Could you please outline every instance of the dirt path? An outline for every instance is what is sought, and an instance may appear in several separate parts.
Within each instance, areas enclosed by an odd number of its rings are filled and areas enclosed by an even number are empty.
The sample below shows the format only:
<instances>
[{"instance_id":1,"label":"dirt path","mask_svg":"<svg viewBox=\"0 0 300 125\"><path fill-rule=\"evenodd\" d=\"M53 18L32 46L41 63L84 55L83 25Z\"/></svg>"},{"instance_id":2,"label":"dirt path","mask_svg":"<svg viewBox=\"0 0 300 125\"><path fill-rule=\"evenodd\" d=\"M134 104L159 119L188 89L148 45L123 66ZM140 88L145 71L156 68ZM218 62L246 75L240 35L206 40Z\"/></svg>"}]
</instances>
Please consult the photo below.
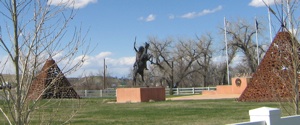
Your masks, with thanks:
<instances>
[{"instance_id":1,"label":"dirt path","mask_svg":"<svg viewBox=\"0 0 300 125\"><path fill-rule=\"evenodd\" d=\"M239 98L240 94L218 94L214 95L196 95L186 96L174 97L170 98L166 98L166 100L198 100L213 99L230 99Z\"/></svg>"}]
</instances>

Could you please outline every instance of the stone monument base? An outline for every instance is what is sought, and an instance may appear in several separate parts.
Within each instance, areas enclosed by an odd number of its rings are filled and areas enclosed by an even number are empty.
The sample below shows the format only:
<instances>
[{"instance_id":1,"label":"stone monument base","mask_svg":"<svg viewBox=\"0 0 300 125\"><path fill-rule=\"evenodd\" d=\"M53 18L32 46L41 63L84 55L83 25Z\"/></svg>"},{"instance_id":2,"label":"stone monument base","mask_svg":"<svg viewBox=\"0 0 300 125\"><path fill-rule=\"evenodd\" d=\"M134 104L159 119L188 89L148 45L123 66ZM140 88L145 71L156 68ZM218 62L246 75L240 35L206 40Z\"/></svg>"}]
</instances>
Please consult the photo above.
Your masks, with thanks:
<instances>
[{"instance_id":1,"label":"stone monument base","mask_svg":"<svg viewBox=\"0 0 300 125\"><path fill-rule=\"evenodd\" d=\"M165 88L118 88L116 89L117 103L135 102L149 102L150 100L157 101L165 101Z\"/></svg>"}]
</instances>

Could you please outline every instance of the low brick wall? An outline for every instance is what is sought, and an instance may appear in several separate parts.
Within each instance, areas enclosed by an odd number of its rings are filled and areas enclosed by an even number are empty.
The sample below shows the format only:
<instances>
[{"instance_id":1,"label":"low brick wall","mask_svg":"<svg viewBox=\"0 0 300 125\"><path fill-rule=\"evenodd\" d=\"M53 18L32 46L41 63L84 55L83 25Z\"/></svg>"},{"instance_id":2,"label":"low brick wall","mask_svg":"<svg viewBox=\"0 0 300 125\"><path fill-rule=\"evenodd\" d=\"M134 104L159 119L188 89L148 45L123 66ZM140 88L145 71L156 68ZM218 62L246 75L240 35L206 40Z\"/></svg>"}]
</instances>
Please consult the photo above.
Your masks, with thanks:
<instances>
[{"instance_id":1,"label":"low brick wall","mask_svg":"<svg viewBox=\"0 0 300 125\"><path fill-rule=\"evenodd\" d=\"M231 79L232 83L232 85L219 85L215 88L217 89L213 91L209 90L206 90L202 91L202 95L207 95L224 94L242 94L245 89L251 78L244 77L240 78L236 77Z\"/></svg>"},{"instance_id":2,"label":"low brick wall","mask_svg":"<svg viewBox=\"0 0 300 125\"><path fill-rule=\"evenodd\" d=\"M159 101L165 101L165 88L118 88L116 89L117 103L134 102L149 102L150 100Z\"/></svg>"}]
</instances>

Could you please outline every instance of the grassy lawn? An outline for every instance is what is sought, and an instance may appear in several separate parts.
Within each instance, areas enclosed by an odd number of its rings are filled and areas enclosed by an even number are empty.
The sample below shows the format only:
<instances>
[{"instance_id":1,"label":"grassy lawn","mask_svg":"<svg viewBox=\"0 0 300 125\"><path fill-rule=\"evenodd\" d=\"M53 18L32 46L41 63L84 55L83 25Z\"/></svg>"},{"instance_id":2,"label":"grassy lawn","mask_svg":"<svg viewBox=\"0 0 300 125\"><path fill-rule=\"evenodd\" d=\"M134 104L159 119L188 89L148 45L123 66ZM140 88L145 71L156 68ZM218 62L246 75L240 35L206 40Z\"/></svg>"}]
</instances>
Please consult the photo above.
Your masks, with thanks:
<instances>
[{"instance_id":1,"label":"grassy lawn","mask_svg":"<svg viewBox=\"0 0 300 125\"><path fill-rule=\"evenodd\" d=\"M125 103L119 104L115 103L111 103L112 99L82 99L78 100L66 100L49 102L42 108L38 109L38 111L33 114L31 124L40 124L41 120L47 122L52 121L51 124L62 124L74 113L73 118L65 124L80 125L117 125L121 124L130 125L154 124L165 125L216 125L232 123L249 121L248 110L264 106L273 107L280 107L278 103L274 102L254 103L256 102L237 102L233 99L221 100L204 100L182 101L167 101L159 102L137 103ZM3 117L1 117L1 121L3 121ZM286 116L286 113L282 114Z\"/></svg>"}]
</instances>

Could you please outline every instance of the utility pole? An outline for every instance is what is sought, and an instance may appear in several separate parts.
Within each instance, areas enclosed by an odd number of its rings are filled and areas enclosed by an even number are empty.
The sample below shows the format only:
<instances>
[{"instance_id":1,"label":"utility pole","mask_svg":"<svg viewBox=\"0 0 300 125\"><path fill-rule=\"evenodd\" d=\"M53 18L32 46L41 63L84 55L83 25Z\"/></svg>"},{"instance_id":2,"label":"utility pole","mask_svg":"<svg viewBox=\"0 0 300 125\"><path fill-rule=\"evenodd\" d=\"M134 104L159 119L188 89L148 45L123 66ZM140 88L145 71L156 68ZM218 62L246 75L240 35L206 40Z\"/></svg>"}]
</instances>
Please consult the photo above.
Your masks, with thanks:
<instances>
[{"instance_id":1,"label":"utility pole","mask_svg":"<svg viewBox=\"0 0 300 125\"><path fill-rule=\"evenodd\" d=\"M106 89L106 70L105 57L104 60L104 68L103 81L103 89Z\"/></svg>"},{"instance_id":2,"label":"utility pole","mask_svg":"<svg viewBox=\"0 0 300 125\"><path fill-rule=\"evenodd\" d=\"M173 91L174 81L174 69L173 68L174 64L174 60L172 60L171 65L171 81L170 90L169 94L172 95L173 95Z\"/></svg>"}]
</instances>

